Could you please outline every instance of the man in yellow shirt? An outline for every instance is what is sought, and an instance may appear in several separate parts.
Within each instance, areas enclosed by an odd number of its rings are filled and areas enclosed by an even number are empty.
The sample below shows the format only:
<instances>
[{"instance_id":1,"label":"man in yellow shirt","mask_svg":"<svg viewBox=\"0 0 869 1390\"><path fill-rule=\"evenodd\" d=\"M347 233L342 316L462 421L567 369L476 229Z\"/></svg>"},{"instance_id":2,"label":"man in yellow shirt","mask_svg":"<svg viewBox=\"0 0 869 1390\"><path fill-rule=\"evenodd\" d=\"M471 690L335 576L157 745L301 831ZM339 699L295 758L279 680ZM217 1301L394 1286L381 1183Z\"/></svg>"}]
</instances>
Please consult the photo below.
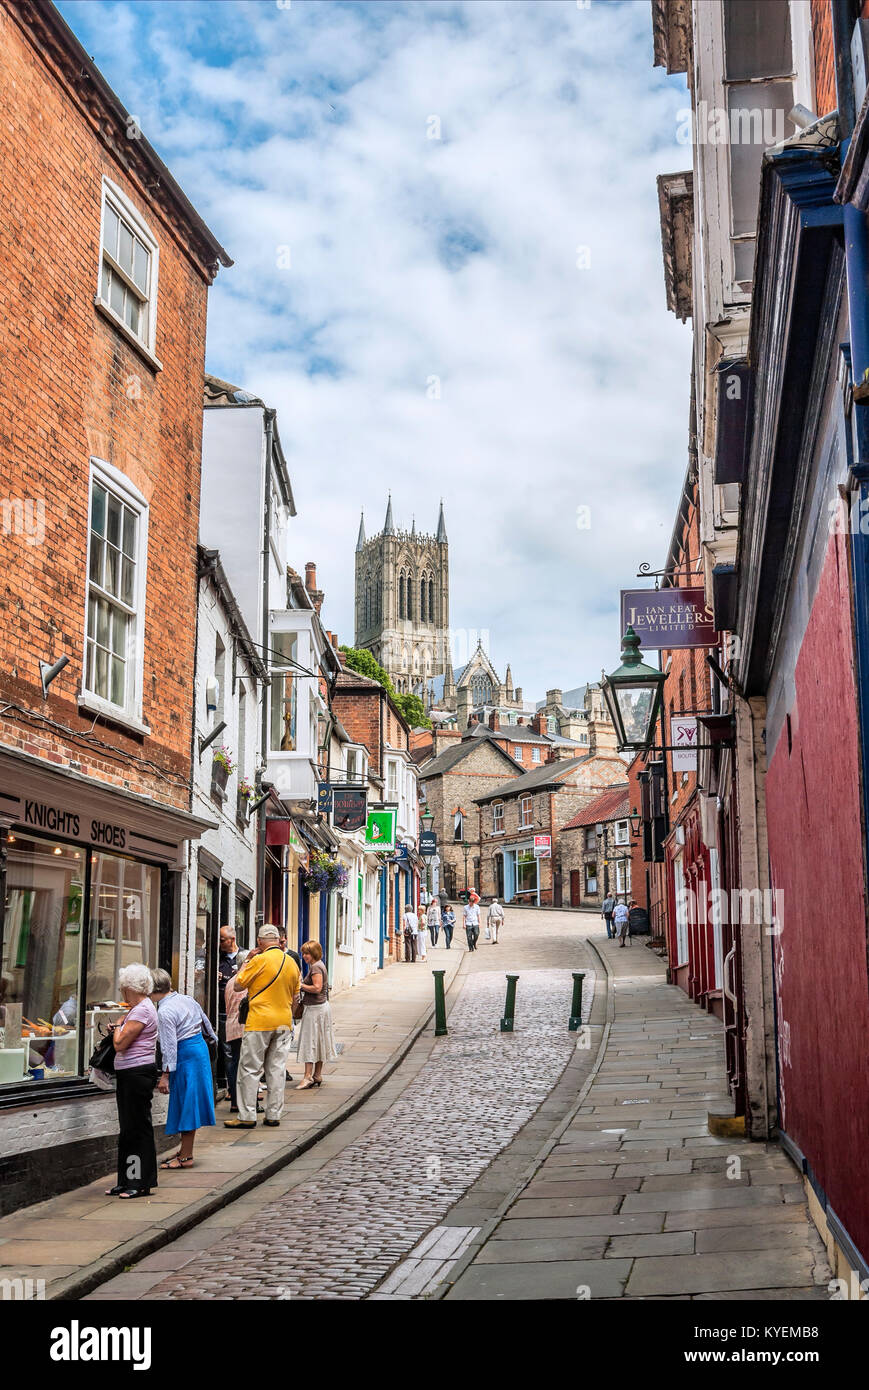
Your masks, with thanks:
<instances>
[{"instance_id":1,"label":"man in yellow shirt","mask_svg":"<svg viewBox=\"0 0 869 1390\"><path fill-rule=\"evenodd\" d=\"M240 1054L237 1081L238 1117L223 1121L227 1128L256 1128L256 1099L260 1077L265 1076L266 1090L265 1125L272 1128L279 1125L284 1103L287 1061L292 1037L292 1006L300 985L300 972L293 959L282 951L277 926L265 925L258 930L257 945L233 979L232 986L236 992L247 991L249 1009Z\"/></svg>"}]
</instances>

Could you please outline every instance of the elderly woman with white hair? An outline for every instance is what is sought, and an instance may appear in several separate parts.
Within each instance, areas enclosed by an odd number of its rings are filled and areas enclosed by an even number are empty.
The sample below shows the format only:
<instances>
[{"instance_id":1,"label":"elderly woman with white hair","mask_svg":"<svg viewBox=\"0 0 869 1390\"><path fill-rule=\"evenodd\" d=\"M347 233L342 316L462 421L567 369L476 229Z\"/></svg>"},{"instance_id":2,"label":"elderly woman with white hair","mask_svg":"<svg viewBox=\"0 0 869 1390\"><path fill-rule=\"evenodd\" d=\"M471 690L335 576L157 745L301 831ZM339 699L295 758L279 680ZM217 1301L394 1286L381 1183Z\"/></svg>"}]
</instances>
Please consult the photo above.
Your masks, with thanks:
<instances>
[{"instance_id":1,"label":"elderly woman with white hair","mask_svg":"<svg viewBox=\"0 0 869 1390\"><path fill-rule=\"evenodd\" d=\"M165 1130L167 1136L179 1134L180 1144L178 1152L160 1164L161 1170L179 1170L192 1166L194 1143L198 1128L215 1125L213 1076L206 1036L217 1046L217 1038L209 1019L195 999L178 993L173 989L170 975L164 969L154 969L152 999L157 1005L159 1038L162 1056L163 1073L157 1084L158 1092L170 1095Z\"/></svg>"},{"instance_id":2,"label":"elderly woman with white hair","mask_svg":"<svg viewBox=\"0 0 869 1390\"><path fill-rule=\"evenodd\" d=\"M107 1194L127 1199L148 1196L157 1183L156 1149L151 1116L152 1095L158 1079L156 1062L157 1012L150 998L154 982L151 972L143 963L134 963L122 968L117 976L120 993L129 1008L125 1018L114 1027L116 1094L119 1125L117 1183Z\"/></svg>"}]
</instances>

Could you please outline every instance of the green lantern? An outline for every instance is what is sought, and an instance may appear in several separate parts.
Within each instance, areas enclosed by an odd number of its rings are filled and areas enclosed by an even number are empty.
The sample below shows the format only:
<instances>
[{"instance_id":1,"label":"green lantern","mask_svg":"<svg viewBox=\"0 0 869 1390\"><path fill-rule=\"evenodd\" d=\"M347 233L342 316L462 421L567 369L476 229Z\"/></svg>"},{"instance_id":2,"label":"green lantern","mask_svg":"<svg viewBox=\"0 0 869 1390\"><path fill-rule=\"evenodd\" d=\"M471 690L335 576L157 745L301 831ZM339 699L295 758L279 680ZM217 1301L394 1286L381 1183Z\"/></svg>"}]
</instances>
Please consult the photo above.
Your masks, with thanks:
<instances>
[{"instance_id":1,"label":"green lantern","mask_svg":"<svg viewBox=\"0 0 869 1390\"><path fill-rule=\"evenodd\" d=\"M602 676L601 687L616 733L619 751L644 751L651 746L662 702L665 673L644 663L640 651L640 639L629 625L622 640L622 665L611 674Z\"/></svg>"}]
</instances>

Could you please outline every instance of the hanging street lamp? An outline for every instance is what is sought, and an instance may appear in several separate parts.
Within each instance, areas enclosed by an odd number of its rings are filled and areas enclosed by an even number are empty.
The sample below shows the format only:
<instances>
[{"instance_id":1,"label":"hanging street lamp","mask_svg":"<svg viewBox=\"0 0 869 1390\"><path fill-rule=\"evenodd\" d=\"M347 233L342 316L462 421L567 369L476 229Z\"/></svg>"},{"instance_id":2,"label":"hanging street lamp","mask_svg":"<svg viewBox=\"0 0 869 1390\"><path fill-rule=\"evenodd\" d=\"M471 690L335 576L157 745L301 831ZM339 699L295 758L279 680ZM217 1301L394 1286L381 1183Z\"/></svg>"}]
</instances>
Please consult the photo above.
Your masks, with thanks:
<instances>
[{"instance_id":1,"label":"hanging street lamp","mask_svg":"<svg viewBox=\"0 0 869 1390\"><path fill-rule=\"evenodd\" d=\"M662 704L666 673L644 663L640 651L640 639L629 625L622 640L622 665L609 676L602 672L601 687L614 726L619 751L639 752L648 750L653 742L656 725Z\"/></svg>"}]
</instances>

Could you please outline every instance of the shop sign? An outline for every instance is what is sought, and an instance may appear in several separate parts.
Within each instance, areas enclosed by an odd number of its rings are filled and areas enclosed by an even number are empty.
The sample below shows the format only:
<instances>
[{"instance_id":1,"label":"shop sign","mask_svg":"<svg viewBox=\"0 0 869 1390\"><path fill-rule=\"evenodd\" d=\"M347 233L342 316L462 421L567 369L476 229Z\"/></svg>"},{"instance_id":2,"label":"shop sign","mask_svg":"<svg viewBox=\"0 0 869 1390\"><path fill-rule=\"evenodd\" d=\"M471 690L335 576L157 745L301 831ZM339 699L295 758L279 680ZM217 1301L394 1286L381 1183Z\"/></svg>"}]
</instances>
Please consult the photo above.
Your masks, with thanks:
<instances>
[{"instance_id":1,"label":"shop sign","mask_svg":"<svg viewBox=\"0 0 869 1390\"><path fill-rule=\"evenodd\" d=\"M317 812L327 816L332 809L333 799L333 789L332 785L327 783L317 785Z\"/></svg>"},{"instance_id":2,"label":"shop sign","mask_svg":"<svg viewBox=\"0 0 869 1390\"><path fill-rule=\"evenodd\" d=\"M426 858L430 858L436 853L437 845L437 835L435 831L431 830L423 830L420 834L419 843L420 854Z\"/></svg>"},{"instance_id":3,"label":"shop sign","mask_svg":"<svg viewBox=\"0 0 869 1390\"><path fill-rule=\"evenodd\" d=\"M366 825L367 817L367 791L363 789L337 786L333 789L332 806L334 827L346 831L354 831Z\"/></svg>"},{"instance_id":4,"label":"shop sign","mask_svg":"<svg viewBox=\"0 0 869 1390\"><path fill-rule=\"evenodd\" d=\"M395 850L397 813L395 809L369 811L366 824L365 848L382 852Z\"/></svg>"},{"instance_id":5,"label":"shop sign","mask_svg":"<svg viewBox=\"0 0 869 1390\"><path fill-rule=\"evenodd\" d=\"M547 835L534 835L534 858L547 858L551 857L551 836Z\"/></svg>"},{"instance_id":6,"label":"shop sign","mask_svg":"<svg viewBox=\"0 0 869 1390\"><path fill-rule=\"evenodd\" d=\"M696 716L670 716L671 737L670 741L673 747L672 756L672 766L674 771L696 771L697 765L698 724Z\"/></svg>"},{"instance_id":7,"label":"shop sign","mask_svg":"<svg viewBox=\"0 0 869 1390\"><path fill-rule=\"evenodd\" d=\"M23 823L36 829L47 830L61 837L80 841L84 839L92 845L117 849L127 849L127 828L121 825L96 818L84 817L61 807L24 798L23 803Z\"/></svg>"},{"instance_id":8,"label":"shop sign","mask_svg":"<svg viewBox=\"0 0 869 1390\"><path fill-rule=\"evenodd\" d=\"M707 604L703 588L670 588L658 590L621 591L621 632L631 625L645 650L676 649L716 646L718 640L711 609Z\"/></svg>"}]
</instances>

